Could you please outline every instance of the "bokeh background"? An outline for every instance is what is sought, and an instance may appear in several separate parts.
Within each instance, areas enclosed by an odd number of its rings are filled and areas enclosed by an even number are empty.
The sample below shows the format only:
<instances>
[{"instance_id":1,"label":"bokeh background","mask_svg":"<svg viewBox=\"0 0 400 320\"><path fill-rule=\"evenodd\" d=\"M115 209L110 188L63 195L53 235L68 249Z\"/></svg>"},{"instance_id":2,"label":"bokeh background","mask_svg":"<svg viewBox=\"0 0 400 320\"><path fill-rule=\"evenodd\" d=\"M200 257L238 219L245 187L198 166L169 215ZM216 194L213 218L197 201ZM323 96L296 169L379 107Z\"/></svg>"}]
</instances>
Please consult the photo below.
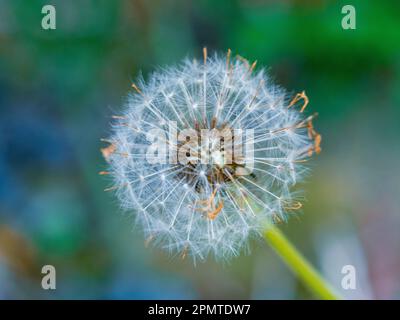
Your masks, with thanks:
<instances>
[{"instance_id":1,"label":"bokeh background","mask_svg":"<svg viewBox=\"0 0 400 320\"><path fill-rule=\"evenodd\" d=\"M176 62L187 56L201 57L201 48L206 45L209 51L233 51L268 68L275 81L294 94L305 89L310 99L309 112L319 112L316 126L323 136L323 152L312 161L313 174L303 186L307 200L303 212L281 227L285 233L345 297L353 299L400 299L400 110L400 5L399 1L247 0L220 1L124 0L93 0L53 1L0 0L0 299L29 298L47 299L82 298L86 299L205 298L302 299L313 298L265 243L253 243L251 255L243 255L228 263L203 262L193 266L191 261L172 257L154 248L146 248L140 230L136 229L129 214L122 213L113 195L103 191L109 183L97 173L106 167L99 150L103 146L99 139L108 135L111 115L119 110L132 81L141 71L145 76L155 67ZM47 264L55 265L57 272L57 290L44 291L41 287L41 267ZM41 7L46 4L54 4L57 11L57 30L41 29ZM345 264L356 267L357 290L341 290L342 268ZM347 3L356 7L357 30L343 30L341 9Z\"/></svg>"}]
</instances>

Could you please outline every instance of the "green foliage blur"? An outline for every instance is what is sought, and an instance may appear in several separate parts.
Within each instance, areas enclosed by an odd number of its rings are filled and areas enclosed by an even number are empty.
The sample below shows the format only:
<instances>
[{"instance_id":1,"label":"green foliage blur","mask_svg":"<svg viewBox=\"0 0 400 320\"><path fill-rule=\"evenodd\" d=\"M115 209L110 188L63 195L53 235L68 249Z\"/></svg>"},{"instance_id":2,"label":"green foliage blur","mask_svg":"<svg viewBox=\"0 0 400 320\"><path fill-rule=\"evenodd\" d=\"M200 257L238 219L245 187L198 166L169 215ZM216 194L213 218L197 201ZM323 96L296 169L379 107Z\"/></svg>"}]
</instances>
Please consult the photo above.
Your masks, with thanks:
<instances>
[{"instance_id":1,"label":"green foliage blur","mask_svg":"<svg viewBox=\"0 0 400 320\"><path fill-rule=\"evenodd\" d=\"M268 246L261 242L252 244L251 254L244 254L228 263L217 263L211 259L196 264L145 246L142 234L134 225L130 215L121 211L114 196L102 190L109 186L107 180L97 174L107 166L98 150L105 145L99 139L109 135L111 116L120 110L133 80L142 72L145 77L156 67L176 63L186 56L201 57L203 45L211 51L225 52L228 48L268 69L273 79L293 94L305 90L310 100L309 113L319 112L315 126L322 135L322 153L311 161L312 174L304 185L306 199L302 212L293 216L281 229L346 298L400 299L400 172L399 168L400 108L400 1L256 0L210 1L146 0L94 0L48 1L0 0L0 299L21 298L57 299L68 298L140 299L219 298L286 299L313 299ZM46 264L55 265L57 272L57 290L41 289L41 267ZM341 290L342 269L343 265L354 265L357 271L357 290ZM57 14L57 30L43 30L41 9L44 4L54 4ZM341 9L348 3L356 8L356 30L343 30Z\"/></svg>"}]
</instances>

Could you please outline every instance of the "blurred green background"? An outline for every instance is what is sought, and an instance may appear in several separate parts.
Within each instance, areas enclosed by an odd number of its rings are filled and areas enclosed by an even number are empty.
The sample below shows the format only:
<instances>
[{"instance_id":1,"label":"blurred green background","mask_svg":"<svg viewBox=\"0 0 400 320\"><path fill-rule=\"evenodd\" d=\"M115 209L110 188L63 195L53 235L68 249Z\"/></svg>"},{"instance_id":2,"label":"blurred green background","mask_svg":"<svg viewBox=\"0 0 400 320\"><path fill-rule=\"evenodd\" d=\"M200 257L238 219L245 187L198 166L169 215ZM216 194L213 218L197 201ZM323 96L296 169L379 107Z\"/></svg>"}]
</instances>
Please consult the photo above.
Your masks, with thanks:
<instances>
[{"instance_id":1,"label":"blurred green background","mask_svg":"<svg viewBox=\"0 0 400 320\"><path fill-rule=\"evenodd\" d=\"M113 195L102 191L109 184L97 173L106 167L98 149L103 146L99 139L109 135L110 116L119 110L132 81L142 71L145 77L154 67L177 62L187 56L201 57L201 48L206 45L209 51L233 51L268 68L272 77L293 94L305 89L310 99L309 112L319 112L316 127L323 137L323 152L312 161L313 174L303 186L307 200L303 212L280 227L297 246L347 298L400 299L400 147L400 1L249 0L217 1L74 0L66 1L0 0L0 298L85 298L89 299L202 298L302 299L313 298L288 270L265 243L253 243L251 253L222 264L210 260L193 266L192 261L171 257L155 248L146 248L141 233L133 225L132 217L121 211ZM41 287L41 267L47 264L55 265L57 272L57 290L44 291ZM41 9L44 4L53 4L57 11L57 30L43 30ZM356 267L357 290L341 290L342 268L345 264ZM357 30L343 30L341 9L346 3L356 7Z\"/></svg>"}]
</instances>

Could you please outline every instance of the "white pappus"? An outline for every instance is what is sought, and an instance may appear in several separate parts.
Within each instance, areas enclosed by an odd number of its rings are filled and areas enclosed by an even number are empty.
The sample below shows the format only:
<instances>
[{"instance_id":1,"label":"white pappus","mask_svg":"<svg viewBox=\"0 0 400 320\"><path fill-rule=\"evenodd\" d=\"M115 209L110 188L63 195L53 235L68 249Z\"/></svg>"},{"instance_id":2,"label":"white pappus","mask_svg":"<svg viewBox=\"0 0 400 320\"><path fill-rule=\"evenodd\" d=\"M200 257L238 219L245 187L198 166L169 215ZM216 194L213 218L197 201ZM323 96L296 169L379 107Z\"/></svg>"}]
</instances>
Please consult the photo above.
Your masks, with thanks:
<instances>
[{"instance_id":1,"label":"white pappus","mask_svg":"<svg viewBox=\"0 0 400 320\"><path fill-rule=\"evenodd\" d=\"M264 70L257 70L254 64L238 56L232 58L230 49L226 55L216 55L209 57L205 48L201 60L186 60L176 66L162 69L150 75L146 84L142 78L133 87L136 91L128 97L125 110L114 119L112 136L105 141L110 144L101 150L109 165L109 169L101 173L111 175L113 186L107 190L114 190L123 208L133 212L147 239L167 250L196 258L204 259L211 253L217 258L227 259L238 254L247 246L249 238L261 236L263 221L278 222L287 219L288 214L302 207L291 187L303 178L306 172L305 163L308 157L320 151L321 136L314 130L312 123L314 116L305 117L303 112L309 100L303 91L290 100L285 91L272 83Z\"/></svg>"}]
</instances>

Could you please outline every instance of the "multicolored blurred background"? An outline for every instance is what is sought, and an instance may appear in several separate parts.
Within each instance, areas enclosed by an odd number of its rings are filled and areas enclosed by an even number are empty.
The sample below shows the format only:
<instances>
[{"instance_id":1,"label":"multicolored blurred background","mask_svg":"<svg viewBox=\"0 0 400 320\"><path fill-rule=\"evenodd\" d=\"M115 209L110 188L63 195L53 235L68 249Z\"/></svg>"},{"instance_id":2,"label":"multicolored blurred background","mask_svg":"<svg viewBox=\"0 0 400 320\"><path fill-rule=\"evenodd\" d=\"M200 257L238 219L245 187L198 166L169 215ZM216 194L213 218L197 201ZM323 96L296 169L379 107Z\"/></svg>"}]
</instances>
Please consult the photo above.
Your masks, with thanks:
<instances>
[{"instance_id":1,"label":"multicolored blurred background","mask_svg":"<svg viewBox=\"0 0 400 320\"><path fill-rule=\"evenodd\" d=\"M280 228L347 299L396 299L400 298L400 26L400 5L399 1L247 0L220 1L126 0L54 0L50 1L0 0L0 298L72 299L190 299L194 298L309 299L313 298L265 243L253 243L251 252L228 263L200 262L194 267L191 260L182 260L145 245L142 234L134 225L130 214L122 213L114 196L103 191L109 183L97 173L106 167L99 150L103 146L99 139L108 136L112 114L119 111L133 79L141 72L146 76L154 67L174 63L188 56L201 57L201 48L206 45L209 51L224 51L228 49L266 67L275 81L293 93L305 90L310 98L309 112L319 112L316 127L323 137L323 152L312 161L313 174L303 186L307 200L300 214ZM47 3L56 7L57 30L41 29L42 7ZM49 264L56 267L57 290L43 290L41 268ZM341 9L348 3L356 8L356 30L343 30ZM356 267L356 290L342 290L342 268L347 265Z\"/></svg>"}]
</instances>

